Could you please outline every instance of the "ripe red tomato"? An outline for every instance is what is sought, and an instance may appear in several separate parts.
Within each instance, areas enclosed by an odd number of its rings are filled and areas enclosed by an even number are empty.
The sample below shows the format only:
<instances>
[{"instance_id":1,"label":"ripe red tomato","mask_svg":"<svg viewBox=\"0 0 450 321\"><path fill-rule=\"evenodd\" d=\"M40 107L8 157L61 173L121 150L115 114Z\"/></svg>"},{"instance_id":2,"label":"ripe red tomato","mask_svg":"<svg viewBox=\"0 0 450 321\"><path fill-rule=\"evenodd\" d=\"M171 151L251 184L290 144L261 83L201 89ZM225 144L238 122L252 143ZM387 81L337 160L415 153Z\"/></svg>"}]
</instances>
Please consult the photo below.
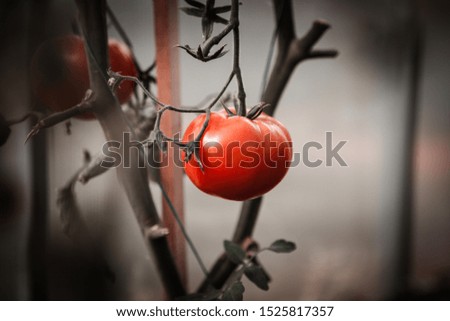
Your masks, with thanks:
<instances>
[{"instance_id":1,"label":"ripe red tomato","mask_svg":"<svg viewBox=\"0 0 450 321\"><path fill-rule=\"evenodd\" d=\"M89 85L89 76L86 57L82 38L74 35L69 35L52 39L45 42L40 46L34 55L31 64L31 73L32 89L40 101L50 109L56 112L65 110L81 102ZM113 39L108 41L110 65L112 70L128 76L136 76L137 72L133 61L131 52L127 46ZM116 94L120 103L122 104L128 101L133 93L134 83L128 81L122 83L117 90ZM91 113L87 113L77 117L84 119L92 119L96 117Z\"/></svg>"},{"instance_id":2,"label":"ripe red tomato","mask_svg":"<svg viewBox=\"0 0 450 321\"><path fill-rule=\"evenodd\" d=\"M185 165L185 172L192 182L201 190L206 193L227 199L240 201L258 197L268 192L280 182L287 172L292 158L292 144L290 136L287 130L280 122L264 113L253 120L240 116L230 116L223 112L212 112L209 124L200 142L199 156L204 168L202 170L193 155ZM192 141L200 131L206 116L203 114L194 119L187 128L183 138L185 142Z\"/></svg>"}]
</instances>

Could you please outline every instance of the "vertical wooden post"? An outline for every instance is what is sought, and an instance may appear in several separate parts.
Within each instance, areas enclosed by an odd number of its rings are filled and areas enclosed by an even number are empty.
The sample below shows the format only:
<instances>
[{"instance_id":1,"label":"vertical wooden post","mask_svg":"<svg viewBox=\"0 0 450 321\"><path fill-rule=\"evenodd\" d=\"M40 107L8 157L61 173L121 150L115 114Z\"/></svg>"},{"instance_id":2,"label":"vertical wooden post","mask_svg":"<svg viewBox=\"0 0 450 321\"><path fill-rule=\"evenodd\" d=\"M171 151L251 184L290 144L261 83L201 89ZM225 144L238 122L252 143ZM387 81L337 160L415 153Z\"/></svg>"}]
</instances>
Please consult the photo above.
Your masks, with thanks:
<instances>
[{"instance_id":1,"label":"vertical wooden post","mask_svg":"<svg viewBox=\"0 0 450 321\"><path fill-rule=\"evenodd\" d=\"M179 78L178 51L175 47L178 43L178 2L175 0L154 0L154 15L156 39L156 49L158 98L165 103L177 106L180 104L179 85ZM182 220L184 220L183 205L182 168L176 167L173 160L176 156L171 148L166 155L162 155L163 164L169 164L161 169L161 181L164 188ZM163 220L170 233L168 241L179 270L180 275L185 286L187 281L186 264L186 250L185 241L181 232L166 201L163 198ZM178 113L171 113L169 112L164 114L161 123L161 129L169 136L173 136L181 131L181 115Z\"/></svg>"}]
</instances>

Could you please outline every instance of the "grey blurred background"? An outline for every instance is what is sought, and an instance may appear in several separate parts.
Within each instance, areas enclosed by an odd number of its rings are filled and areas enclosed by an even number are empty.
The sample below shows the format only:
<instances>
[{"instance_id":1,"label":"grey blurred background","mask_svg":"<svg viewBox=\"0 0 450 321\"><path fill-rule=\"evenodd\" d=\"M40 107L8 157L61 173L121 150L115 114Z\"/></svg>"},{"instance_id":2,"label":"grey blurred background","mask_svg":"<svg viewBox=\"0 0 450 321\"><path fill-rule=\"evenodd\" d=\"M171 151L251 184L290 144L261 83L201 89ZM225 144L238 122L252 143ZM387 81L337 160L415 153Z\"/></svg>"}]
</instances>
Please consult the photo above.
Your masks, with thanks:
<instances>
[{"instance_id":1,"label":"grey blurred background","mask_svg":"<svg viewBox=\"0 0 450 321\"><path fill-rule=\"evenodd\" d=\"M279 104L276 116L290 131L297 153L306 142L315 141L325 145L325 133L331 131L335 145L340 140L348 141L340 152L348 167L337 166L310 168L302 164L290 169L285 179L265 197L254 236L262 246L280 238L293 240L299 249L289 255L263 254L261 260L273 279L268 292L261 291L251 284L246 285L245 298L250 300L389 299L397 253L394 247L401 203L401 181L411 68L411 31L409 23L416 4L411 1L294 0L296 32L301 36L316 18L326 19L332 26L316 47L339 49L339 58L307 61L301 64L294 73ZM113 170L77 189L78 202L116 277L116 283L98 282L102 289L97 296L83 287L89 270L79 258L81 254L63 234L56 209L56 190L66 182L82 163L82 150L99 151L105 139L97 122L72 120L72 135L67 135L63 124L47 130L48 155L49 249L48 279L50 299L77 299L104 298L126 300L163 299L162 288L153 263L147 254L135 219ZM412 285L423 292L431 291L444 282L450 268L450 139L450 93L448 89L450 79L449 2L440 0L418 1L424 43L419 95L417 138L414 151L413 248ZM0 150L1 207L0 228L0 299L25 300L30 298L27 255L27 236L30 228L31 170L30 145L23 145L30 124L14 125L10 139ZM28 108L27 81L28 20L33 13L29 1L1 1L0 37L4 40L0 54L0 94L1 112L7 119L20 117ZM185 208L187 229L207 265L211 266L222 251L222 240L231 238L241 204L202 194L185 178ZM274 24L271 1L244 0L241 9L241 65L249 106L258 103L263 72ZM137 58L143 66L151 65L155 56L152 0L109 0L108 2L132 40ZM223 86L231 66L231 54L205 65L180 51L182 105L194 105ZM51 36L70 32L75 10L73 1L53 0L50 18L41 22ZM201 27L198 19L180 13L180 44L197 45L201 40ZM201 272L188 248L189 287L193 291L202 279ZM161 197L157 186L151 187L159 207ZM324 158L323 150L312 153L311 157ZM184 127L193 118L183 116ZM111 28L111 36L118 36Z\"/></svg>"}]
</instances>

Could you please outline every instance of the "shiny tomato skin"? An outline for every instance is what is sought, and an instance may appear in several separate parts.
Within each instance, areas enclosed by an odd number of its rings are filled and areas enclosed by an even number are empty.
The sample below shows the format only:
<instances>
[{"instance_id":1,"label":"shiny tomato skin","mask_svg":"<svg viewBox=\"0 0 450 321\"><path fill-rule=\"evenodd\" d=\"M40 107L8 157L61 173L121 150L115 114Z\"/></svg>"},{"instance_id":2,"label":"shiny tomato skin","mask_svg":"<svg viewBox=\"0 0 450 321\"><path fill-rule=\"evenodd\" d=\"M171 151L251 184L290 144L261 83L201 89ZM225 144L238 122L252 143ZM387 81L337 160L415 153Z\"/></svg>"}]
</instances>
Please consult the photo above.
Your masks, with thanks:
<instances>
[{"instance_id":1,"label":"shiny tomato skin","mask_svg":"<svg viewBox=\"0 0 450 321\"><path fill-rule=\"evenodd\" d=\"M89 87L89 76L87 60L85 55L83 39L78 36L72 35L68 35L51 39L43 43L38 49L34 55L31 64L31 82L32 88L37 97L46 107L55 112L63 111L80 103ZM132 57L131 51L123 44L111 38L108 43L110 64L113 71L119 72L125 75L136 76L137 72ZM116 92L119 102L122 104L128 101L133 93L134 83L128 82L123 82ZM86 113L77 117L81 119L96 119L92 113Z\"/></svg>"},{"instance_id":2,"label":"shiny tomato skin","mask_svg":"<svg viewBox=\"0 0 450 321\"><path fill-rule=\"evenodd\" d=\"M185 165L185 172L194 185L207 194L218 196L230 200L242 201L260 196L268 192L280 182L286 174L292 157L292 144L290 136L287 130L280 122L264 113L254 120L239 116L229 116L224 112L212 112L209 124L200 142L200 158L204 167L203 173L193 155ZM184 142L191 141L199 133L206 116L203 114L194 119L187 128L183 138ZM273 145L271 149L269 142Z\"/></svg>"}]
</instances>

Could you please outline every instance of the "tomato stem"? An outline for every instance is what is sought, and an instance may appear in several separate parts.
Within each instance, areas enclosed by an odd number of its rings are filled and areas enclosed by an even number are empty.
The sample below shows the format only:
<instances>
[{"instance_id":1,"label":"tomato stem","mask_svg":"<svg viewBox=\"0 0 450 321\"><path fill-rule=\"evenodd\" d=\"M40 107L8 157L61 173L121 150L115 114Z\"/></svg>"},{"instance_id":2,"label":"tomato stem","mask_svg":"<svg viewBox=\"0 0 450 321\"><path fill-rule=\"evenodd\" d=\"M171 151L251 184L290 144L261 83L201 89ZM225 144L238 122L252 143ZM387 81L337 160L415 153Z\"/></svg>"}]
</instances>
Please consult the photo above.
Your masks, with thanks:
<instances>
[{"instance_id":1,"label":"tomato stem","mask_svg":"<svg viewBox=\"0 0 450 321\"><path fill-rule=\"evenodd\" d=\"M235 107L237 107L237 115L242 116L246 116L246 95L245 91L239 62L240 62L240 46L239 23L239 0L232 0L231 9L231 15L230 22L233 26L234 49L233 64L233 71L236 76L237 83L238 87L238 95L239 105Z\"/></svg>"},{"instance_id":2,"label":"tomato stem","mask_svg":"<svg viewBox=\"0 0 450 321\"><path fill-rule=\"evenodd\" d=\"M228 87L235 75L234 69L230 74L224 86L214 99L204 108L185 108L172 106L164 103L157 99L137 77L122 75L111 70L108 70L108 74L111 78L109 80L109 85L113 88L119 86L122 81L133 81L143 90L144 94L158 106L161 107L157 112L153 133L149 139L140 143L145 144L149 144L156 143L158 146L163 147L167 142L171 142L185 149L189 159L192 156L198 156L193 149L201 139L209 123L211 109L216 105ZM192 142L182 142L178 139L174 137L172 138L167 136L161 131L160 126L162 115L167 111L173 111L183 113L206 113L206 117L199 134L194 139ZM200 158L196 157L196 161L200 163ZM164 153L165 149L161 148ZM198 165L202 167L202 163Z\"/></svg>"}]
</instances>

